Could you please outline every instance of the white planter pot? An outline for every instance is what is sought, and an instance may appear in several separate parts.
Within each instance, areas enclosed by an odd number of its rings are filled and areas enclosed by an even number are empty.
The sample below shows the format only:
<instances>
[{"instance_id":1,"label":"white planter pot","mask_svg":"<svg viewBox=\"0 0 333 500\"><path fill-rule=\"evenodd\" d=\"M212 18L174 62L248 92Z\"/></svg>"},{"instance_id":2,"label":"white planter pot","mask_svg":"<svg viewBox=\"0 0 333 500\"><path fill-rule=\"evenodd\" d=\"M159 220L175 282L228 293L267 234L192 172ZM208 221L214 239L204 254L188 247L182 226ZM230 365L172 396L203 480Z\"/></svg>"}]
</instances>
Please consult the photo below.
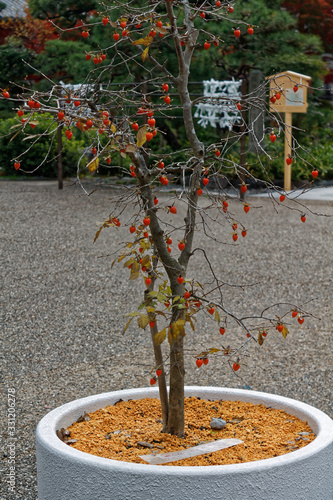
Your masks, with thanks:
<instances>
[{"instance_id":1,"label":"white planter pot","mask_svg":"<svg viewBox=\"0 0 333 500\"><path fill-rule=\"evenodd\" d=\"M147 397L158 397L158 390L154 388L136 389L106 393L77 400L64 405L48 413L40 422L37 428L36 437L39 500L193 500L197 498L203 498L207 500L290 500L333 500L333 421L324 413L309 405L290 399L274 395L244 390L193 386L186 388L186 396L198 396L204 399L240 400L282 409L308 423L317 436L315 440L303 448L279 457L247 463L216 466L203 466L193 467L145 465L116 461L91 455L72 448L61 441L56 435L56 430L66 428L86 412L91 412L112 404L118 400L139 399Z\"/></svg>"}]
</instances>

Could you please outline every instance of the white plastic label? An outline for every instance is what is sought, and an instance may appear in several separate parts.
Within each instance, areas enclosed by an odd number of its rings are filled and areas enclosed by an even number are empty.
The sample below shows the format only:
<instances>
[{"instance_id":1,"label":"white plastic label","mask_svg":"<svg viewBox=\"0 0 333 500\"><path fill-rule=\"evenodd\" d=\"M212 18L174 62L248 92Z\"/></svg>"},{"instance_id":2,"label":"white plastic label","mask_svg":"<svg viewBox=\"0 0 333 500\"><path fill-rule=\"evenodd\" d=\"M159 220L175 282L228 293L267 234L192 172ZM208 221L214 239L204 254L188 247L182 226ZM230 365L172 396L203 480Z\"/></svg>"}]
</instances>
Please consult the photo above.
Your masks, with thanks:
<instances>
[{"instance_id":1,"label":"white plastic label","mask_svg":"<svg viewBox=\"0 0 333 500\"><path fill-rule=\"evenodd\" d=\"M140 457L151 465L159 465L192 457L214 452L243 443L243 441L239 439L222 439L206 443L182 450L173 452L157 454L145 455L141 455Z\"/></svg>"}]
</instances>

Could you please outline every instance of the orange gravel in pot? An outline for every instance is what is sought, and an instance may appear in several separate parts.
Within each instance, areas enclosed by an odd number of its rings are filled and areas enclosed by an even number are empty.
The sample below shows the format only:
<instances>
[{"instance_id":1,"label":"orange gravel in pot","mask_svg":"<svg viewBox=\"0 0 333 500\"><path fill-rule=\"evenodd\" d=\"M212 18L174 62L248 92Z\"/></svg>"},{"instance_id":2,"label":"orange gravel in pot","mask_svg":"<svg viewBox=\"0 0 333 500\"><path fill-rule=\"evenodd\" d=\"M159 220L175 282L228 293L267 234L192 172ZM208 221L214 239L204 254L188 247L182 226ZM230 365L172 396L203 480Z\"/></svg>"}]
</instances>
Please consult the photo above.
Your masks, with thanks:
<instances>
[{"instance_id":1,"label":"orange gravel in pot","mask_svg":"<svg viewBox=\"0 0 333 500\"><path fill-rule=\"evenodd\" d=\"M260 405L235 401L208 401L195 397L185 398L185 438L179 438L161 432L162 426L160 404L159 400L146 398L141 400L122 401L94 412L85 415L61 433L70 446L87 453L115 460L146 464L138 455L170 452L192 447L204 442L229 438L239 438L244 442L230 448L207 454L170 463L165 465L196 466L217 465L242 463L274 457L294 451L305 446L315 439L312 429L304 422L282 410L277 410ZM211 417L224 419L228 424L220 431L210 429Z\"/></svg>"}]
</instances>

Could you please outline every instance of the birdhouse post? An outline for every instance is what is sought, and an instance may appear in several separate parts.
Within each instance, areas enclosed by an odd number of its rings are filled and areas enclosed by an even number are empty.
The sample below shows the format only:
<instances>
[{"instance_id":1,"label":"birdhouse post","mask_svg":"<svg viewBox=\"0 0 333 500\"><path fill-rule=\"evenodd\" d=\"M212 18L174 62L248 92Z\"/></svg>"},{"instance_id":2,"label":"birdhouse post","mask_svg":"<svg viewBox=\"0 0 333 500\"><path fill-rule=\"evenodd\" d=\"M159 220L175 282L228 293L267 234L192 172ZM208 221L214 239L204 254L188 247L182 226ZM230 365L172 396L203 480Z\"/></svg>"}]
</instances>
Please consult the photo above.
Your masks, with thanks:
<instances>
[{"instance_id":1,"label":"birdhouse post","mask_svg":"<svg viewBox=\"0 0 333 500\"><path fill-rule=\"evenodd\" d=\"M285 142L284 165L284 191L291 190L291 165L286 162L287 157L292 156L292 113L306 113L308 105L307 100L307 90L311 81L311 77L291 71L287 71L267 77L270 83L270 111L280 113L285 113Z\"/></svg>"}]
</instances>

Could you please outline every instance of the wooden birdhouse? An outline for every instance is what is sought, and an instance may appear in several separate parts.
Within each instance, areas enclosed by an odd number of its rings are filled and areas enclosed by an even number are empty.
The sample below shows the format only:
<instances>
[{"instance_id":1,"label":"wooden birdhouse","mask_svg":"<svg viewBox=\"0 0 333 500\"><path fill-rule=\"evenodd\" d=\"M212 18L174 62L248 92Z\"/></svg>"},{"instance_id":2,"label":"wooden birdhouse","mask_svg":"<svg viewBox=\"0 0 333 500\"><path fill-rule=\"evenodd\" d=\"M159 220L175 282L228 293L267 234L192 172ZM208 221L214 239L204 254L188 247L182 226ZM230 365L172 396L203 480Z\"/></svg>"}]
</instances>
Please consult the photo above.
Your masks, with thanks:
<instances>
[{"instance_id":1,"label":"wooden birdhouse","mask_svg":"<svg viewBox=\"0 0 333 500\"><path fill-rule=\"evenodd\" d=\"M270 110L273 112L279 112L283 113L287 112L294 113L306 113L308 105L307 100L307 89L311 82L311 78L312 77L291 71L287 71L280 73L278 73L267 78L270 83Z\"/></svg>"},{"instance_id":2,"label":"wooden birdhouse","mask_svg":"<svg viewBox=\"0 0 333 500\"><path fill-rule=\"evenodd\" d=\"M308 105L307 100L307 90L311 82L311 77L288 70L284 72L276 74L266 78L270 84L270 90L269 99L271 112L284 113L285 115L284 119L285 125L284 133L285 137L285 149L284 154L285 158L284 175L284 190L288 192L291 188L291 165L293 156L292 141L292 113L306 113Z\"/></svg>"}]
</instances>

